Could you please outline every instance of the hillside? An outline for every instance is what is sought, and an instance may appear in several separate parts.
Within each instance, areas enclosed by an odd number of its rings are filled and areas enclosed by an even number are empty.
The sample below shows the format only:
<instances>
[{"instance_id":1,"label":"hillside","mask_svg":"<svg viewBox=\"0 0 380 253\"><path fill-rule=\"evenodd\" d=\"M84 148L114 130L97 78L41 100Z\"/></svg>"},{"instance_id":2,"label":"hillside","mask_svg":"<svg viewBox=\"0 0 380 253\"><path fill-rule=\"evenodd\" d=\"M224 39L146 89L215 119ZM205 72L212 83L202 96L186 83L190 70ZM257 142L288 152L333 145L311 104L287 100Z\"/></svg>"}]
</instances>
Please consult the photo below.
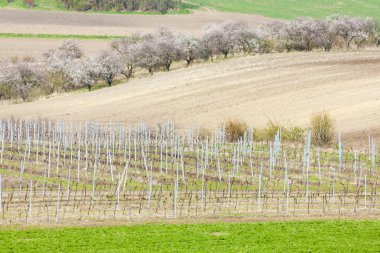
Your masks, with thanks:
<instances>
[{"instance_id":1,"label":"hillside","mask_svg":"<svg viewBox=\"0 0 380 253\"><path fill-rule=\"evenodd\" d=\"M241 21L250 25L259 25L274 21L272 19L257 15L246 14L226 13L214 11L197 11L189 15L158 15L98 14L71 12L53 12L29 10L0 9L0 59L10 59L15 56L21 57L28 56L41 59L43 53L50 49L54 49L62 42L63 38L30 38L29 34L45 35L46 34L56 34L64 36L71 35L89 35L100 36L111 35L127 36L139 33L145 33L153 31L161 27L167 27L174 31L188 33L199 34L204 26L211 23L221 23L226 20L234 20ZM109 47L110 40L87 39L81 41L81 45L87 56ZM16 34L21 36L15 38L6 34Z\"/></svg>"},{"instance_id":2,"label":"hillside","mask_svg":"<svg viewBox=\"0 0 380 253\"><path fill-rule=\"evenodd\" d=\"M220 63L199 65L170 72L162 72L150 77L135 79L121 85L88 93L72 93L30 103L1 105L2 117L33 118L37 117L78 121L89 120L105 121L114 120L124 120L130 123L142 121L153 123L170 120L182 126L200 124L211 128L230 118L239 118L254 126L260 127L265 125L269 119L275 119L280 122L306 126L312 113L323 110L329 111L336 121L338 129L356 138L362 132L364 137L370 131L380 126L378 119L380 108L380 95L378 86L380 79L380 51L374 51L333 53L303 53L275 54L231 59Z\"/></svg>"}]
</instances>

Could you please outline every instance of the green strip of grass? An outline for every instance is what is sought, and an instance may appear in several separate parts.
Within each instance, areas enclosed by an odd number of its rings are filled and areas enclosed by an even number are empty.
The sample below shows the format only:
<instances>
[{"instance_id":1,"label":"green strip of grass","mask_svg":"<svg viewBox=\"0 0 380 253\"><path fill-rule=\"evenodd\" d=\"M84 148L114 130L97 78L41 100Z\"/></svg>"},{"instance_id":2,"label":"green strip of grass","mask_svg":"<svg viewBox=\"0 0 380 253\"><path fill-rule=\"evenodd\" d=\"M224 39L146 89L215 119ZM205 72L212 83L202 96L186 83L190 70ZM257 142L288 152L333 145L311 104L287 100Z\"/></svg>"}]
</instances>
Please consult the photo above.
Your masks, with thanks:
<instances>
[{"instance_id":1,"label":"green strip of grass","mask_svg":"<svg viewBox=\"0 0 380 253\"><path fill-rule=\"evenodd\" d=\"M118 36L98 35L82 35L62 34L29 34L9 33L0 33L0 38L29 38L50 39L68 39L89 40L109 40L121 38L126 37L124 36Z\"/></svg>"},{"instance_id":2,"label":"green strip of grass","mask_svg":"<svg viewBox=\"0 0 380 253\"><path fill-rule=\"evenodd\" d=\"M0 229L0 252L377 252L380 248L380 221L306 221L302 222L279 222L257 223L230 223L166 225L156 224L110 227L74 228L63 228L45 229L29 228L25 229L5 228Z\"/></svg>"},{"instance_id":3,"label":"green strip of grass","mask_svg":"<svg viewBox=\"0 0 380 253\"><path fill-rule=\"evenodd\" d=\"M322 18L334 14L343 14L357 16L362 16L371 17L380 20L380 4L379 0L301 0L222 0L189 0L190 3L201 6L227 12L254 13L270 17L284 19L293 19L302 16L308 16L318 18Z\"/></svg>"}]
</instances>

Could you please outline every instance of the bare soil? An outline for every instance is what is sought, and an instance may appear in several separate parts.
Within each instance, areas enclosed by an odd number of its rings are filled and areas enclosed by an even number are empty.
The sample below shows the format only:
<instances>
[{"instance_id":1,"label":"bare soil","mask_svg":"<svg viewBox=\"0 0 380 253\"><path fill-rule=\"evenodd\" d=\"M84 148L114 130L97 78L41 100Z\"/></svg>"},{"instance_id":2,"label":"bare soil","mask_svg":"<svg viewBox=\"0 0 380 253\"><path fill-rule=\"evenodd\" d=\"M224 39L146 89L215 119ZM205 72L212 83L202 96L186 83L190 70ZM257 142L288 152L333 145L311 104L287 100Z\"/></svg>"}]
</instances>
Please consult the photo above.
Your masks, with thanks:
<instances>
[{"instance_id":1,"label":"bare soil","mask_svg":"<svg viewBox=\"0 0 380 253\"><path fill-rule=\"evenodd\" d=\"M0 59L8 61L15 57L21 58L26 57L32 57L38 60L44 60L43 54L52 49L55 49L65 40L61 39L38 39L32 38L0 38ZM93 55L109 47L110 41L106 40L82 40L78 42L85 55Z\"/></svg>"},{"instance_id":2,"label":"bare soil","mask_svg":"<svg viewBox=\"0 0 380 253\"><path fill-rule=\"evenodd\" d=\"M100 14L90 13L68 12L41 11L27 10L0 9L0 33L23 33L46 34L74 34L97 35L131 35L137 33L142 33L151 31L161 27L168 27L173 30L183 32L199 33L205 24L222 22L226 20L235 20L244 22L253 25L258 25L274 21L273 19L251 14L226 13L208 10L200 10L188 15L147 15L125 14Z\"/></svg>"},{"instance_id":3,"label":"bare soil","mask_svg":"<svg viewBox=\"0 0 380 253\"><path fill-rule=\"evenodd\" d=\"M164 121L173 121L182 126L198 125L210 128L216 127L224 121L238 118L255 127L264 127L270 118L285 124L306 126L312 114L324 110L330 112L336 122L336 128L342 130L344 139L365 148L369 133L379 134L380 124L379 118L380 112L380 50L374 49L360 52L329 52L273 54L260 56L238 57L213 64L207 63L168 72L157 73L153 76L133 79L126 83L113 87L90 92L74 93L62 95L29 103L0 105L1 117L62 119L72 121L95 120L100 121L123 120L129 123L144 121L151 124Z\"/></svg>"}]
</instances>

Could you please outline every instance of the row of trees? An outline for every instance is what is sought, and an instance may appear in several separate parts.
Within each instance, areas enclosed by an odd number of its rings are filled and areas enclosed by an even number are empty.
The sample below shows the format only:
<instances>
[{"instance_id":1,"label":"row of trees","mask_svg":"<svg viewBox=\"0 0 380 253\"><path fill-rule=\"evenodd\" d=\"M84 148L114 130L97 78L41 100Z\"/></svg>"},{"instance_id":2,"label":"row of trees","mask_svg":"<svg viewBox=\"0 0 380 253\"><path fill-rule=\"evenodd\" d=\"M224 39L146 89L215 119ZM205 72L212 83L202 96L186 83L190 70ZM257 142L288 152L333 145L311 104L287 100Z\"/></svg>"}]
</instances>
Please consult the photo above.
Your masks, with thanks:
<instances>
[{"instance_id":1,"label":"row of trees","mask_svg":"<svg viewBox=\"0 0 380 253\"><path fill-rule=\"evenodd\" d=\"M176 9L180 9L181 5L181 0L74 0L61 0L62 4L66 9L83 11L94 10L107 11L111 10L122 11L155 11L159 12L164 13L170 10Z\"/></svg>"},{"instance_id":2,"label":"row of trees","mask_svg":"<svg viewBox=\"0 0 380 253\"><path fill-rule=\"evenodd\" d=\"M110 86L117 77L131 78L138 69L145 69L151 74L162 69L169 71L174 62L184 61L188 66L197 60L207 60L212 61L219 56L228 57L234 54L258 54L273 52L304 51L319 50L329 51L333 49L342 50L347 50L353 47L360 48L366 45L379 45L379 32L378 27L372 19L343 16L334 16L323 20L317 20L309 18L300 18L296 20L287 22L283 21L260 27L250 27L243 23L230 21L219 24L212 24L205 27L199 38L186 34L176 34L166 28L162 28L155 32L139 36L130 37L112 42L110 48L92 57L85 57L75 41L65 41L58 49L46 52L46 62L38 63L31 60L15 62L1 67L0 74L0 98L20 97L25 100L33 93L41 93L46 94L61 90L66 91L87 86L90 91L93 84L103 80Z\"/></svg>"}]
</instances>

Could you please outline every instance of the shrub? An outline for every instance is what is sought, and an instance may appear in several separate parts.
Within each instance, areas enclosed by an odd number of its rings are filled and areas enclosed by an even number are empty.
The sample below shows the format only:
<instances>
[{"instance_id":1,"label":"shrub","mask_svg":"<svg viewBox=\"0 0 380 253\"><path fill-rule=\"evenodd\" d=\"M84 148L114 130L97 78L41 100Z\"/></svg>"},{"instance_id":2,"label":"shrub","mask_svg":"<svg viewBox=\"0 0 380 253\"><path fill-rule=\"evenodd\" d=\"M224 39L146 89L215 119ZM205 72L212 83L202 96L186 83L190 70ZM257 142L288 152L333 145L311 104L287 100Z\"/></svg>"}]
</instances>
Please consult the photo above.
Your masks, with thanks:
<instances>
[{"instance_id":1,"label":"shrub","mask_svg":"<svg viewBox=\"0 0 380 253\"><path fill-rule=\"evenodd\" d=\"M19 61L8 65L1 66L0 71L0 86L2 87L0 93L1 93L0 97L6 98L10 96L19 97L24 100L28 99L33 90L41 90L45 89L48 85L46 75L46 70L44 65L38 63L30 62L23 62Z\"/></svg>"},{"instance_id":2,"label":"shrub","mask_svg":"<svg viewBox=\"0 0 380 253\"><path fill-rule=\"evenodd\" d=\"M330 115L326 112L318 112L320 113L313 114L311 118L310 126L312 131L314 143L317 145L326 145L331 144L332 141L335 134L335 126L333 120Z\"/></svg>"},{"instance_id":3,"label":"shrub","mask_svg":"<svg viewBox=\"0 0 380 253\"><path fill-rule=\"evenodd\" d=\"M266 132L266 137L271 140L273 140L274 139L276 135L279 130L284 128L277 121L269 120L267 124L267 126L265 130Z\"/></svg>"},{"instance_id":4,"label":"shrub","mask_svg":"<svg viewBox=\"0 0 380 253\"><path fill-rule=\"evenodd\" d=\"M170 10L179 9L181 8L181 1L175 0L131 0L125 1L103 0L90 1L86 0L77 0L73 1L69 0L60 0L61 5L66 9L72 10L83 11L97 10L101 11L105 11L116 10L121 12L130 11L149 11L165 13Z\"/></svg>"},{"instance_id":5,"label":"shrub","mask_svg":"<svg viewBox=\"0 0 380 253\"><path fill-rule=\"evenodd\" d=\"M281 130L281 136L282 140L290 142L303 142L304 139L305 129L300 127L292 126L293 125L287 126L283 125L276 121L270 120L269 120L265 128L255 129L254 132L254 139L258 141L273 141L275 137L279 130Z\"/></svg>"},{"instance_id":6,"label":"shrub","mask_svg":"<svg viewBox=\"0 0 380 253\"><path fill-rule=\"evenodd\" d=\"M242 137L244 136L244 134L248 127L246 123L240 120L230 120L232 119L228 120L225 126L226 136L227 141L232 142L232 141L236 141Z\"/></svg>"},{"instance_id":7,"label":"shrub","mask_svg":"<svg viewBox=\"0 0 380 253\"><path fill-rule=\"evenodd\" d=\"M267 140L265 141L270 141L274 139L279 129L284 129L284 127L280 125L277 121L269 120L265 128L258 128L254 129L254 139L260 141Z\"/></svg>"},{"instance_id":8,"label":"shrub","mask_svg":"<svg viewBox=\"0 0 380 253\"><path fill-rule=\"evenodd\" d=\"M34 8L36 6L35 1L36 0L23 0L23 2L26 6L26 7L30 8Z\"/></svg>"},{"instance_id":9,"label":"shrub","mask_svg":"<svg viewBox=\"0 0 380 253\"><path fill-rule=\"evenodd\" d=\"M212 132L210 130L204 127L203 127L199 129L199 139L202 140L206 140L208 137L210 141L212 134Z\"/></svg>"},{"instance_id":10,"label":"shrub","mask_svg":"<svg viewBox=\"0 0 380 253\"><path fill-rule=\"evenodd\" d=\"M11 99L12 97L13 96L11 87L7 84L0 83L0 100L7 99Z\"/></svg>"},{"instance_id":11,"label":"shrub","mask_svg":"<svg viewBox=\"0 0 380 253\"><path fill-rule=\"evenodd\" d=\"M292 127L284 128L282 131L282 139L289 142L303 142L305 133L305 129L300 127L290 126Z\"/></svg>"},{"instance_id":12,"label":"shrub","mask_svg":"<svg viewBox=\"0 0 380 253\"><path fill-rule=\"evenodd\" d=\"M53 88L58 91L61 89L67 91L83 87L88 87L90 91L92 85L99 77L104 77L110 85L114 77L113 75L113 69L109 70L110 64L112 68L113 59L108 54L104 53L94 60L83 57L83 53L76 41L65 40L58 49L49 51L45 54L46 58L46 64L51 76L50 79Z\"/></svg>"}]
</instances>

